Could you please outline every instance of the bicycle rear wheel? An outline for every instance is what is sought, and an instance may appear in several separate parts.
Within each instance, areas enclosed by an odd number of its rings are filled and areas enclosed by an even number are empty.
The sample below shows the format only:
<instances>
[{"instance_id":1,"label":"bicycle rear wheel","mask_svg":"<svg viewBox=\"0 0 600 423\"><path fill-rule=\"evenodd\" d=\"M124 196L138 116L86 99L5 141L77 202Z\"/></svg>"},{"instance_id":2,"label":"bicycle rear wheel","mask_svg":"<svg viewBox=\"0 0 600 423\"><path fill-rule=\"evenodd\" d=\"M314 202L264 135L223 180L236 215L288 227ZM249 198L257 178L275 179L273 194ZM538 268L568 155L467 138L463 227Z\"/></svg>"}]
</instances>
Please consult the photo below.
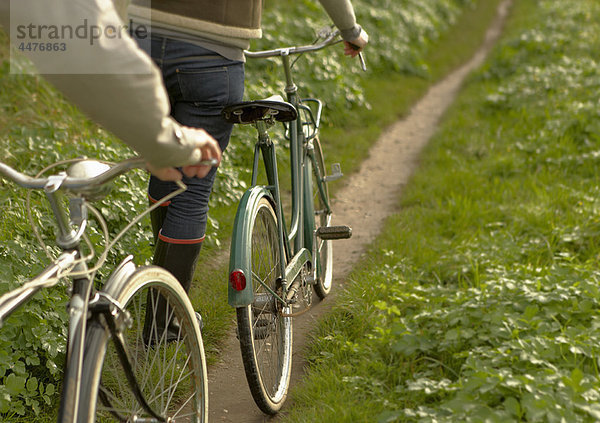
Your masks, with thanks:
<instances>
[{"instance_id":1,"label":"bicycle rear wheel","mask_svg":"<svg viewBox=\"0 0 600 423\"><path fill-rule=\"evenodd\" d=\"M330 226L331 220L331 213L328 213L328 206L330 203L328 186L325 180L326 172L324 160L320 140L316 137L313 141L314 149L314 159L313 166L312 187L314 199L314 209L315 229L324 226ZM321 299L325 298L330 292L332 287L333 261L332 246L332 240L324 240L316 238L316 251L313 252L314 257L315 275L315 291ZM320 180L321 189L319 189L319 180Z\"/></svg>"},{"instance_id":2,"label":"bicycle rear wheel","mask_svg":"<svg viewBox=\"0 0 600 423\"><path fill-rule=\"evenodd\" d=\"M154 411L171 421L205 422L208 418L208 395L205 357L200 330L195 313L185 292L177 280L168 272L156 266L148 266L137 270L125 280L116 280L105 287L105 292L130 313L129 323L121 332L134 374L146 400ZM78 422L153 421L135 397L128 383L113 342L109 342L110 333L102 316L90 321L86 338L86 347L82 377L85 382L82 387L80 404L84 409ZM147 323L144 331L147 310L151 315ZM166 303L164 307L158 305L162 301Z\"/></svg>"},{"instance_id":3,"label":"bicycle rear wheel","mask_svg":"<svg viewBox=\"0 0 600 423\"><path fill-rule=\"evenodd\" d=\"M252 230L246 246L251 251L252 281L254 292L254 299L252 304L246 307L237 308L238 333L245 372L253 398L260 409L267 414L275 414L282 406L286 398L290 379L292 340L291 318L282 316L290 312L289 307L283 307L273 294L281 295L281 274L280 267L281 259L279 250L277 218L272 206L265 196L259 200L252 217Z\"/></svg>"}]
</instances>

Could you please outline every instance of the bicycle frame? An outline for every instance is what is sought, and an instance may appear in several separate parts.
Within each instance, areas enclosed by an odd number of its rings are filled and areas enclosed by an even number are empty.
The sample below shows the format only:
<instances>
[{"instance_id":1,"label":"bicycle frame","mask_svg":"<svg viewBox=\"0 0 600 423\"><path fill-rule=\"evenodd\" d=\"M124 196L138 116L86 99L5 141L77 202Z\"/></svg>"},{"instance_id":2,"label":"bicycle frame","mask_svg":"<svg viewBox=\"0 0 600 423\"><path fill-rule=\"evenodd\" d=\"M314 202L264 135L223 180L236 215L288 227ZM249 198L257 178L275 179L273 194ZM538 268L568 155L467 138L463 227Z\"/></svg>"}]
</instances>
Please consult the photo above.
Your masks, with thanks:
<instances>
[{"instance_id":1,"label":"bicycle frame","mask_svg":"<svg viewBox=\"0 0 600 423\"><path fill-rule=\"evenodd\" d=\"M290 143L291 183L292 196L291 207L291 221L288 228L282 210L275 147L268 135L268 124L263 121L256 122L258 140L255 146L251 187L242 198L235 221L233 239L239 239L252 230L240 216L251 214L257 198L267 195L274 204L279 224L279 243L280 257L286 257L280 262L284 298L277 298L285 304L289 303L295 291L290 286L306 265L312 262L314 227L307 227L304 216L314 211L313 199L307 187L312 180L312 166L316 166L311 140L317 135L322 111L322 103L316 99L301 99L291 72L290 55L319 50L337 42L337 33L333 33L319 44L254 52L245 52L246 56L252 58L279 57L282 61L286 84L285 89L287 101L299 111L297 118L288 124L288 134ZM248 273L250 258L242 247L232 241L230 261L230 273L241 270L250 277L244 289L238 290L229 286L228 303L234 307L242 307L251 304L253 300L253 286L252 277ZM258 168L261 154L265 167L268 186L257 186ZM323 192L322 180L316 180L319 191ZM312 133L305 133L305 126L315 127ZM306 103L316 103L316 112L309 107ZM326 204L327 213L331 212L329 204Z\"/></svg>"}]
</instances>

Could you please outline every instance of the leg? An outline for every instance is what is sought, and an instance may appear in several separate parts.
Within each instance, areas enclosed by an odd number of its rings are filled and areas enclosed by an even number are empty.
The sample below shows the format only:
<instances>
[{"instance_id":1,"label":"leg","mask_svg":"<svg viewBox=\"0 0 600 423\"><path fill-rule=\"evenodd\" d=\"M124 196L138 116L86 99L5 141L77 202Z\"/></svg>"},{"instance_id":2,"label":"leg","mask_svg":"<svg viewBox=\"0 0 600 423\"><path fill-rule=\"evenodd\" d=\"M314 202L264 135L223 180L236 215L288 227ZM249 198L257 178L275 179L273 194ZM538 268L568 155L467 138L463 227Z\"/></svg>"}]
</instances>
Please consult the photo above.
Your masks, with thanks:
<instances>
[{"instance_id":1,"label":"leg","mask_svg":"<svg viewBox=\"0 0 600 423\"><path fill-rule=\"evenodd\" d=\"M222 108L230 103L241 101L243 94L244 67L242 63L230 61L219 56L210 51L191 44L162 38L152 39L152 56L161 69L172 107L171 114L177 121L186 126L203 128L218 141L222 150L227 147L233 127L220 116ZM217 169L213 169L205 178L184 178L183 182L189 187L186 191L155 210L151 217L156 246L153 263L171 272L178 280L186 292L190 290L198 257L205 234L209 200ZM174 183L161 181L151 176L148 190L151 201L157 201L177 188ZM177 323L173 321L157 322L168 329L169 336L177 331ZM163 310L166 306L162 300L155 305L157 314L163 316L168 315ZM147 318L144 327L145 339L148 339L150 323Z\"/></svg>"},{"instance_id":2,"label":"leg","mask_svg":"<svg viewBox=\"0 0 600 423\"><path fill-rule=\"evenodd\" d=\"M183 125L202 128L218 140L222 150L226 149L233 126L222 119L220 113L223 107L242 100L244 71L242 63L230 61L204 48L183 42L161 38L153 41L152 48L152 55L161 68L172 106L172 116ZM188 187L187 191L173 199L170 204L160 207L153 217L153 227L157 241L154 263L167 269L175 275L187 291L190 287L195 265L205 233L209 199L216 172L215 168L204 178L184 178L184 182ZM149 194L151 198L158 199L177 188L173 183L166 183L152 177L149 186Z\"/></svg>"}]
</instances>

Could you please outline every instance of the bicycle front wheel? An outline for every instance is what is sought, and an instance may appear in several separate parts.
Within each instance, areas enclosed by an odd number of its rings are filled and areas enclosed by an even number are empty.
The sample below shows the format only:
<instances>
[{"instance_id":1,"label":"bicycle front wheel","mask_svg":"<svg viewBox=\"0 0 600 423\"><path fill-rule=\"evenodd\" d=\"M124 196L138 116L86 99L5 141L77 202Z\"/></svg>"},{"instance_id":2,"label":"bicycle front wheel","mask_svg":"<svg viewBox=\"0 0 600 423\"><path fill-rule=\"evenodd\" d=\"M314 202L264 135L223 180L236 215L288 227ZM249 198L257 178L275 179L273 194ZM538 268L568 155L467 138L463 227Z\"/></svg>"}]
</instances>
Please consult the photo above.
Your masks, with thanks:
<instances>
[{"instance_id":1,"label":"bicycle front wheel","mask_svg":"<svg viewBox=\"0 0 600 423\"><path fill-rule=\"evenodd\" d=\"M208 392L205 356L198 320L187 295L177 280L167 270L154 266L148 266L137 270L125 280L116 280L105 287L105 292L129 313L121 333L134 375L144 397L154 412L169 421L204 422L208 419ZM114 341L110 343L110 333L106 326L104 316L90 320L86 340L86 347L82 377L83 382L80 403L83 410L79 422L114 422L155 421L135 397L125 375L125 371L118 357Z\"/></svg>"},{"instance_id":2,"label":"bicycle front wheel","mask_svg":"<svg viewBox=\"0 0 600 423\"><path fill-rule=\"evenodd\" d=\"M313 174L312 179L312 186L314 202L314 209L315 229L325 226L329 226L331 222L331 213L327 210L330 203L329 192L327 183L325 179L326 175L326 170L321 145L319 139L315 138L313 142L314 148ZM333 263L332 240L324 240L317 238L315 245L314 258L315 286L315 291L322 300L330 293L332 286Z\"/></svg>"},{"instance_id":3,"label":"bicycle front wheel","mask_svg":"<svg viewBox=\"0 0 600 423\"><path fill-rule=\"evenodd\" d=\"M252 305L237 309L238 333L243 361L247 378L252 395L259 408L267 414L275 414L282 406L286 398L289 384L292 354L292 334L291 317L283 317L291 312L289 307L283 307L281 302L277 300L274 294L282 296L281 275L281 260L279 248L277 219L274 209L266 197L261 197L250 218L252 219L250 236L245 247L249 249L251 254L251 269L254 294Z\"/></svg>"}]
</instances>

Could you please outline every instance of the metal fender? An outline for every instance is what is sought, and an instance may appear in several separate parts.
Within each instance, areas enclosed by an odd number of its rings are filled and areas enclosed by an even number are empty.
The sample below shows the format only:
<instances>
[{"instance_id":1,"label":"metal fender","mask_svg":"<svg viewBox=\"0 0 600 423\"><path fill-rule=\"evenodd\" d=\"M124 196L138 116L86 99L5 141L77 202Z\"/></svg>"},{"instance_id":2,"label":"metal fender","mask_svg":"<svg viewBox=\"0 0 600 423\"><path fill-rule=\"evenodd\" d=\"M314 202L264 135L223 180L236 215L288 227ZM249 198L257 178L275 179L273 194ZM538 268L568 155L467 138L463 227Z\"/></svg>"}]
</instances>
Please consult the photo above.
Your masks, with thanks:
<instances>
[{"instance_id":1,"label":"metal fender","mask_svg":"<svg viewBox=\"0 0 600 423\"><path fill-rule=\"evenodd\" d=\"M315 227L314 217L314 204L313 191L307 187L312 187L312 180L313 176L312 171L312 163L309 159L305 165L306 167L303 174L304 182L304 197L303 201L304 209L303 235L304 245L305 248L312 252L313 250L313 239Z\"/></svg>"},{"instance_id":2,"label":"metal fender","mask_svg":"<svg viewBox=\"0 0 600 423\"><path fill-rule=\"evenodd\" d=\"M236 307L243 307L251 304L254 298L253 291L250 257L250 252L245 248L251 235L252 227L252 217L256 212L258 201L263 197L267 197L273 205L272 197L270 192L267 188L260 186L255 186L245 192L239 204L234 222L232 240L231 239L229 274L228 293L228 301L231 306ZM246 281L246 285L242 290L234 289L232 280L234 272L242 271Z\"/></svg>"},{"instance_id":3,"label":"metal fender","mask_svg":"<svg viewBox=\"0 0 600 423\"><path fill-rule=\"evenodd\" d=\"M113 284L121 283L126 280L136 271L137 267L133 261L133 255L130 255L125 258L113 272L107 281L104 285L105 288L110 286Z\"/></svg>"}]
</instances>

